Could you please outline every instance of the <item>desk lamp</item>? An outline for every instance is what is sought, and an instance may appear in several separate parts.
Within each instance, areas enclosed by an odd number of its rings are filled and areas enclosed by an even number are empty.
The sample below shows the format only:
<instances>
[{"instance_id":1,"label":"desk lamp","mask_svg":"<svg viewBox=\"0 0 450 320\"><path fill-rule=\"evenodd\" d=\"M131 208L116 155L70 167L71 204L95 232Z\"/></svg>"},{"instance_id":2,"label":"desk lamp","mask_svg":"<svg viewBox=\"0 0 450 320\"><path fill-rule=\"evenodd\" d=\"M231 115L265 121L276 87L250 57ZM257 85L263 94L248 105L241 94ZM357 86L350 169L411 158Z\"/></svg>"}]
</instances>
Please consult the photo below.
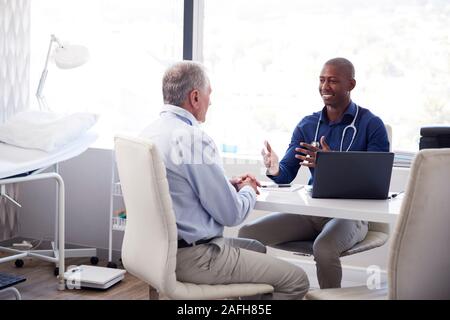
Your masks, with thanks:
<instances>
[{"instance_id":1,"label":"desk lamp","mask_svg":"<svg viewBox=\"0 0 450 320\"><path fill-rule=\"evenodd\" d=\"M45 62L44 68L42 72L36 93L36 95L39 105L40 110L48 110L49 109L43 95L43 90L45 83L48 71L48 65L49 59L52 53L53 53L52 57L57 67L61 69L69 69L78 67L82 65L88 61L89 57L89 53L86 47L78 45L73 45L63 44L52 33ZM52 49L55 42L57 45L52 52Z\"/></svg>"}]
</instances>

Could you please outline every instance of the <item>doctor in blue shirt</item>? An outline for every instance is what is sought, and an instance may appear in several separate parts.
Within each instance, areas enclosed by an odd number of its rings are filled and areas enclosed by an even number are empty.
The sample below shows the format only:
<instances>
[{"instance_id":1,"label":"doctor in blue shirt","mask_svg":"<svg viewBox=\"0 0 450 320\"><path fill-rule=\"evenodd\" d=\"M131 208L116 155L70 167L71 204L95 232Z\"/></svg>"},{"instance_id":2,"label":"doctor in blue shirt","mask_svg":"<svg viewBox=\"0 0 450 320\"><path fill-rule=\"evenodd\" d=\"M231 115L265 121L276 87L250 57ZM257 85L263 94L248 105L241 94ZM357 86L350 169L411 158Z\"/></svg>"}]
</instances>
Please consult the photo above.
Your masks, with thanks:
<instances>
[{"instance_id":1,"label":"doctor in blue shirt","mask_svg":"<svg viewBox=\"0 0 450 320\"><path fill-rule=\"evenodd\" d=\"M210 104L211 87L207 76L202 66L198 63L185 61L173 65L164 74L162 87L163 91L164 105L160 117L146 128L140 135L151 140L157 147L164 161L178 232L178 243L176 275L179 281L201 284L258 283L267 283L274 287L273 294L262 297L277 299L301 299L307 292L309 284L306 274L301 268L287 262L265 254L265 246L255 240L231 238L223 238L224 226L235 226L243 222L255 205L258 183L252 175L246 174L239 178L229 180L225 174L217 148L213 140L201 129L200 124L205 121Z\"/></svg>"},{"instance_id":2,"label":"doctor in blue shirt","mask_svg":"<svg viewBox=\"0 0 450 320\"><path fill-rule=\"evenodd\" d=\"M313 184L314 178L315 157L318 150L325 151L389 151L389 143L386 129L381 119L365 108L359 106L351 100L350 95L356 84L354 67L351 62L343 58L335 58L325 62L320 75L319 92L325 105L322 110L306 117L301 120L294 130L288 149L280 163L278 157L266 140L262 153L264 162L267 169L267 176L277 183L290 183L296 176L301 165L309 167L311 174L309 184ZM274 245L290 241L314 240L313 253L316 264L318 280L321 288L335 288L341 286L342 272L340 260L340 254L364 239L368 230L368 223L364 221L358 221L282 213L273 213L241 228L239 233L239 237L256 239L267 245Z\"/></svg>"}]
</instances>

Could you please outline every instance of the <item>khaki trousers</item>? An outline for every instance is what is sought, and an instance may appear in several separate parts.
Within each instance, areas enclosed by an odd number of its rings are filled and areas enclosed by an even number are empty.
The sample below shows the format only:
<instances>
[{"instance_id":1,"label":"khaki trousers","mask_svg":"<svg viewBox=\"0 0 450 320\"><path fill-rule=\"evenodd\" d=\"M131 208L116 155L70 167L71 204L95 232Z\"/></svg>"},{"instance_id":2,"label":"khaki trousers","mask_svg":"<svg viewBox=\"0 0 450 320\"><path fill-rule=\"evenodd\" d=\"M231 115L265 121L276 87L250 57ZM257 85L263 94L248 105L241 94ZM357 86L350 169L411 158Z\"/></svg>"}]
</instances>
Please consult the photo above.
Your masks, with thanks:
<instances>
[{"instance_id":1,"label":"khaki trousers","mask_svg":"<svg viewBox=\"0 0 450 320\"><path fill-rule=\"evenodd\" d=\"M274 292L258 298L267 299L302 299L309 289L309 281L304 270L288 262L265 254L266 248L260 242L248 239L228 238L218 237L208 243L185 248L178 248L176 274L179 281L201 284L259 283L271 284L274 288Z\"/></svg>"}]
</instances>

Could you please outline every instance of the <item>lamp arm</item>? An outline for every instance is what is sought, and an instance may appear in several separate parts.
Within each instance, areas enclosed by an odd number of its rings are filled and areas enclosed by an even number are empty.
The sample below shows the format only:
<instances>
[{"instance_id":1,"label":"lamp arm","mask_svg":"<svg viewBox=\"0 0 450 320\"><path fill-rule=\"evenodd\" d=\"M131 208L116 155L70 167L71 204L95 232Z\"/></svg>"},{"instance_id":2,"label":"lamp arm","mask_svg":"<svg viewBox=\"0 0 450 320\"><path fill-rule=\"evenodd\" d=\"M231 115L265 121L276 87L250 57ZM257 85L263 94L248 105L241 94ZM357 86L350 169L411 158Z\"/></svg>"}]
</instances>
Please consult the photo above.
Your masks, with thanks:
<instances>
[{"instance_id":1,"label":"lamp arm","mask_svg":"<svg viewBox=\"0 0 450 320\"><path fill-rule=\"evenodd\" d=\"M36 93L36 97L39 98L37 99L42 98L42 94L46 79L48 71L48 64L51 51L53 43L54 42L58 43L59 46L62 47L62 45L58 39L52 33L51 37L46 58L44 68L42 72L38 86Z\"/></svg>"}]
</instances>

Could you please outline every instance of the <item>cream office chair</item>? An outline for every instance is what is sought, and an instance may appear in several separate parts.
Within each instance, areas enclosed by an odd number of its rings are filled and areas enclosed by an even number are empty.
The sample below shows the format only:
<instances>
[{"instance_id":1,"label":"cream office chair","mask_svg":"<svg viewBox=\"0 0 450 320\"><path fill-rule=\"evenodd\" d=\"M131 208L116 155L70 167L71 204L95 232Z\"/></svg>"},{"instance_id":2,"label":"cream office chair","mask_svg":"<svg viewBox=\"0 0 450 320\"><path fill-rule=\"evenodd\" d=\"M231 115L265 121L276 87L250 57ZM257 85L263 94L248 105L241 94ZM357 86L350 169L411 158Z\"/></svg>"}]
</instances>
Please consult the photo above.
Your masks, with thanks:
<instances>
[{"instance_id":1,"label":"cream office chair","mask_svg":"<svg viewBox=\"0 0 450 320\"><path fill-rule=\"evenodd\" d=\"M171 299L218 299L248 296L273 292L273 286L266 284L255 284L245 283L221 285L202 285L176 281L177 228L164 165L155 146L147 140L122 137L115 137L115 152L118 170L122 191L127 212L127 223L122 248L122 260L126 270L150 285L150 299L158 299L160 293Z\"/></svg>"},{"instance_id":2,"label":"cream office chair","mask_svg":"<svg viewBox=\"0 0 450 320\"><path fill-rule=\"evenodd\" d=\"M388 267L388 285L386 289L370 290L365 286L336 289L315 290L308 293L306 299L450 299L450 251L448 247L450 243L450 199L448 190L450 178L450 149L427 149L419 152L416 157L412 166L408 183L390 249Z\"/></svg>"},{"instance_id":3,"label":"cream office chair","mask_svg":"<svg viewBox=\"0 0 450 320\"><path fill-rule=\"evenodd\" d=\"M348 250L342 253L341 256L342 257L365 251L384 245L388 240L390 231L390 227L388 223L369 222L368 227L368 232L364 240L358 243ZM313 255L313 245L314 241L292 241L271 246L271 247L282 250L290 251L300 255L308 256ZM387 132L390 145L390 152L392 149L392 129L390 125L384 124Z\"/></svg>"}]
</instances>

